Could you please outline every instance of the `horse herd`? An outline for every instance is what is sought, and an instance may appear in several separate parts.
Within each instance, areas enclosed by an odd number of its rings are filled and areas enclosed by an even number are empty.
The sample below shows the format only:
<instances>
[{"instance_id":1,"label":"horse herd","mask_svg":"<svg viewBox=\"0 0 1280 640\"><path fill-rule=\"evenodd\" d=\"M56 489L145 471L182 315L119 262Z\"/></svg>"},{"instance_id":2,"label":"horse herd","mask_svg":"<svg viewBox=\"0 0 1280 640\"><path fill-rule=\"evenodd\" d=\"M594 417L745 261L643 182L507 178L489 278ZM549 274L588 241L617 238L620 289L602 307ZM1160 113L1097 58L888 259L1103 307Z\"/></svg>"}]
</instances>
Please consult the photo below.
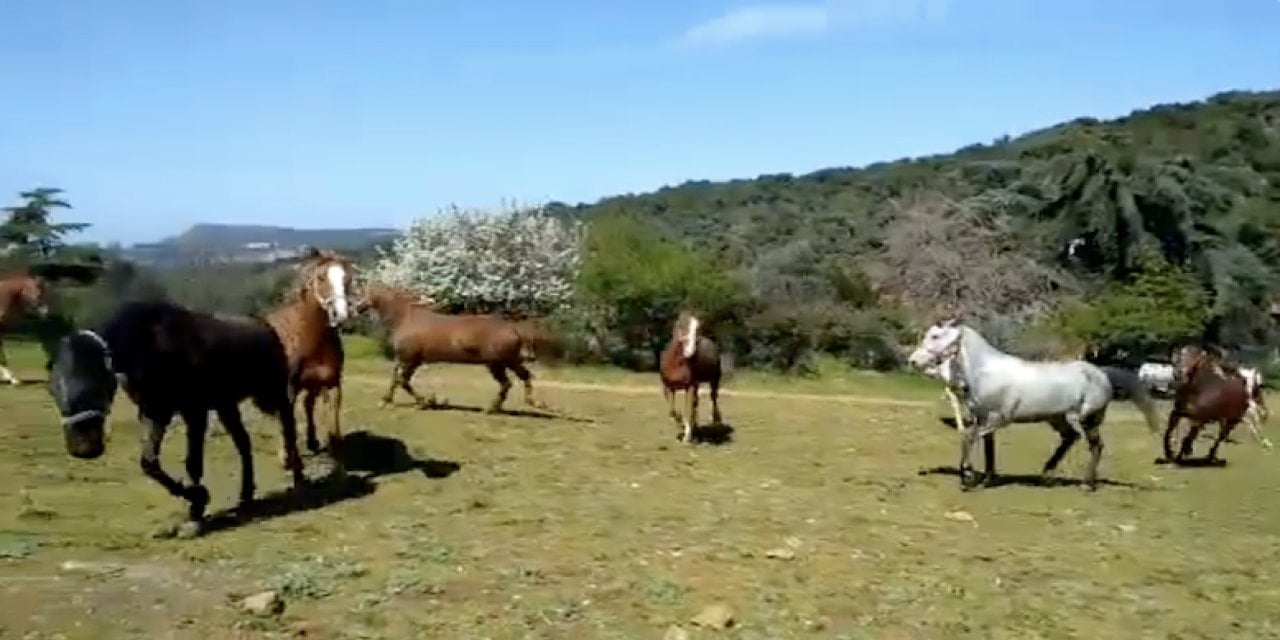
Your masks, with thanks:
<instances>
[{"instance_id":1,"label":"horse herd","mask_svg":"<svg viewBox=\"0 0 1280 640\"><path fill-rule=\"evenodd\" d=\"M94 329L79 329L60 339L50 361L48 389L60 419L66 452L77 459L96 459L106 452L106 424L119 386L136 406L142 429L140 464L145 474L188 505L187 519L175 532L186 537L201 532L211 495L203 485L203 450L212 411L231 438L242 466L238 510L252 506L256 489L250 439L238 407L245 399L279 422L282 440L279 456L297 490L308 484L298 446L295 407L301 395L306 427L305 443L310 453L326 452L341 472L341 414L344 353L339 328L354 316L372 310L387 327L394 364L383 406L391 403L397 387L410 395L421 408L437 406L435 394L420 395L410 383L414 374L424 363L447 362L484 365L500 387L487 411L500 412L512 385L508 371L523 383L525 403L546 411L547 406L535 398L528 361L556 359L562 354L558 337L533 320L512 321L493 315L439 313L432 301L386 285L368 284L358 297L352 294L356 266L336 252L312 249L301 258L283 303L260 318L203 313L167 301L129 301L122 304ZM661 358L661 379L681 440L692 442L700 384L710 385L714 421L719 422L720 359L715 342L698 334L699 321L683 313ZM47 316L44 282L28 272L0 279L0 322L20 309ZM159 463L165 435L176 416L186 424L185 484L170 476ZM320 401L329 407L328 427L323 447L317 434L315 409ZM0 375L13 384L19 383L9 370L0 345ZM675 397L684 391L686 412L677 411Z\"/></svg>"},{"instance_id":2,"label":"horse herd","mask_svg":"<svg viewBox=\"0 0 1280 640\"><path fill-rule=\"evenodd\" d=\"M511 321L494 315L440 313L433 302L396 288L370 283L354 294L355 265L336 252L313 249L303 256L283 303L261 318L202 313L163 301L125 301L97 328L76 330L59 341L51 359L48 389L59 416L67 454L92 460L105 454L107 420L119 386L136 406L143 433L140 457L142 472L188 504L187 520L175 531L186 537L202 531L210 496L203 484L203 449L211 412L216 414L235 446L242 467L238 510L252 506L256 490L250 440L238 407L245 399L279 422L282 439L280 461L290 473L295 490L307 484L297 443L296 400L302 396L308 451L327 452L340 472L343 345L338 329L353 317L372 310L387 327L394 363L383 405L390 404L398 387L423 408L437 406L435 393L419 394L410 381L424 363L448 362L484 365L500 386L487 411L501 412L512 384L508 371L522 382L525 404L547 410L535 396L527 361L560 358L560 339L534 320ZM1001 352L970 327L954 319L931 326L908 359L909 365L943 381L961 438L960 485L965 491L980 484L971 466L977 440L984 442L986 484L995 479L994 432L1013 423L1046 422L1058 432L1061 441L1043 467L1050 474L1075 442L1083 436L1091 451L1084 484L1093 490L1103 446L1099 430L1112 399L1130 400L1139 407L1151 432L1159 430L1160 418L1141 376L1130 370L1081 361L1031 361ZM1256 438L1258 410L1263 411L1260 378L1242 373L1217 352L1190 345L1176 351L1173 367L1174 403L1166 423L1162 461L1180 463L1191 454L1192 443L1206 423L1220 423L1219 434L1207 456L1212 460L1233 427L1248 416ZM718 344L703 333L697 316L682 312L658 361L661 386L681 442L693 442L701 384L709 386L713 424L721 424L719 390L723 372ZM23 273L0 280L0 323L16 308L47 315L44 286L39 277ZM177 416L186 424L186 484L170 476L159 463L165 432ZM316 434L315 407L322 400L330 411L324 446ZM1175 454L1172 445L1178 422L1185 417L1192 425ZM0 345L0 377L18 383L9 370ZM684 392L683 412L675 403Z\"/></svg>"}]
</instances>

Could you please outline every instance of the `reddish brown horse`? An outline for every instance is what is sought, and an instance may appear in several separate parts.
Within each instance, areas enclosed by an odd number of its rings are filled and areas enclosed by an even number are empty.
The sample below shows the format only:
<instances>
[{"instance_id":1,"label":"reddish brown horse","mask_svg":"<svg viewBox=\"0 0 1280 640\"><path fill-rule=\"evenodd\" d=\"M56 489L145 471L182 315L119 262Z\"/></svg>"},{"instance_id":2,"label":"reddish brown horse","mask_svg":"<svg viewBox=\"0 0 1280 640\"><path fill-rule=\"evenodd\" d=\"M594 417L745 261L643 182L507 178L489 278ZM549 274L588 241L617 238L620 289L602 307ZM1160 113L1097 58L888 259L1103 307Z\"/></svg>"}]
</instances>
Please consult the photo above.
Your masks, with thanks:
<instances>
[{"instance_id":1,"label":"reddish brown horse","mask_svg":"<svg viewBox=\"0 0 1280 640\"><path fill-rule=\"evenodd\" d=\"M722 418L718 402L722 371L719 348L713 340L699 333L701 326L699 319L689 312L682 312L675 323L671 338L660 355L659 370L664 396L668 403L670 416L682 430L676 439L692 444L693 431L697 422L698 395L701 383L709 384L713 424L720 425ZM686 415L682 416L675 405L676 395L680 390L685 392Z\"/></svg>"},{"instance_id":2,"label":"reddish brown horse","mask_svg":"<svg viewBox=\"0 0 1280 640\"><path fill-rule=\"evenodd\" d=\"M1209 462L1216 461L1219 447L1230 435L1231 430L1244 419L1250 407L1251 394L1244 376L1232 373L1232 367L1226 367L1216 354L1199 346L1187 345L1175 351L1173 361L1176 386L1176 393L1164 437L1164 461L1181 462L1191 454L1195 440L1206 424L1219 423L1219 432L1206 457ZM1179 422L1183 418L1187 418L1191 425L1175 457L1172 449L1172 441Z\"/></svg>"},{"instance_id":3,"label":"reddish brown horse","mask_svg":"<svg viewBox=\"0 0 1280 640\"><path fill-rule=\"evenodd\" d=\"M48 312L46 297L46 288L43 279L24 271L10 274L0 277L0 331L20 313L24 311L31 312L41 317L47 316ZM22 382L8 369L7 356L3 347L2 335L0 335L0 380L16 386Z\"/></svg>"},{"instance_id":4,"label":"reddish brown horse","mask_svg":"<svg viewBox=\"0 0 1280 640\"><path fill-rule=\"evenodd\" d=\"M317 399L323 399L331 411L326 443L329 454L337 462L341 437L340 417L342 401L342 375L344 363L344 349L337 327L348 319L350 312L348 297L351 291L353 267L347 259L333 252L312 249L297 267L298 273L288 300L265 318L282 341L288 359L290 376L290 396L294 401L301 392L306 420L306 445L313 454L321 449L316 435L315 408ZM281 461L288 465L286 450L282 443L280 454Z\"/></svg>"},{"instance_id":5,"label":"reddish brown horse","mask_svg":"<svg viewBox=\"0 0 1280 640\"><path fill-rule=\"evenodd\" d=\"M370 285L356 312L372 309L380 316L390 332L389 341L396 361L388 390L381 403L390 405L397 387L410 394L419 407L436 407L437 403L434 391L425 399L411 387L411 378L422 365L432 363L484 364L499 385L499 391L487 409L490 413L500 411L512 384L506 372L511 371L524 384L525 402L529 405L544 410L548 407L534 398L532 375L523 363L531 358L559 358L559 339L530 321L514 322L493 315L440 313L409 292L380 285Z\"/></svg>"}]
</instances>

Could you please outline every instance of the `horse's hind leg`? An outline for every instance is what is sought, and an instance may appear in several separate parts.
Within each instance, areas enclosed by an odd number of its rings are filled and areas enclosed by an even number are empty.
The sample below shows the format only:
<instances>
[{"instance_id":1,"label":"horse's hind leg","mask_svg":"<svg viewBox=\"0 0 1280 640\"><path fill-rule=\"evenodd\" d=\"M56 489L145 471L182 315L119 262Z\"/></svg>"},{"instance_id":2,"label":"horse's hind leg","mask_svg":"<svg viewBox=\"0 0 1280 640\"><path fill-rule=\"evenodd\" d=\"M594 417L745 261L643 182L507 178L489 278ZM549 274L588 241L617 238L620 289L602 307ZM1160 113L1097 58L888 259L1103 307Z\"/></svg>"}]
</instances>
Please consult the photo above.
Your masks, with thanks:
<instances>
[{"instance_id":1,"label":"horse's hind leg","mask_svg":"<svg viewBox=\"0 0 1280 640\"><path fill-rule=\"evenodd\" d=\"M712 406L712 424L719 427L722 423L722 416L719 405L719 398L720 382L718 377L713 379L709 383L709 393Z\"/></svg>"},{"instance_id":2,"label":"horse's hind leg","mask_svg":"<svg viewBox=\"0 0 1280 640\"><path fill-rule=\"evenodd\" d=\"M499 384L499 390L487 410L490 413L495 413L501 410L512 384L506 373L504 365L496 364L489 364L487 367L492 376Z\"/></svg>"},{"instance_id":3,"label":"horse's hind leg","mask_svg":"<svg viewBox=\"0 0 1280 640\"><path fill-rule=\"evenodd\" d=\"M238 407L231 405L217 409L217 416L234 445L241 464L241 487L239 497L239 506L243 508L247 507L254 501L255 485L255 478L250 437L241 417ZM288 447L284 452L286 464L286 468L290 468L288 454ZM296 455L296 447L292 449Z\"/></svg>"},{"instance_id":4,"label":"horse's hind leg","mask_svg":"<svg viewBox=\"0 0 1280 640\"><path fill-rule=\"evenodd\" d=\"M1218 436L1212 445L1206 456L1206 460L1210 462L1214 462L1218 460L1217 456L1220 445L1230 437L1230 433L1239 422L1237 419L1236 421L1224 422L1221 425Z\"/></svg>"},{"instance_id":5,"label":"horse's hind leg","mask_svg":"<svg viewBox=\"0 0 1280 640\"><path fill-rule=\"evenodd\" d=\"M1083 422L1084 435L1090 449L1090 458L1086 472L1085 479L1086 487L1091 491L1095 491L1097 487L1098 475L1098 469L1104 449L1104 444L1100 435L1101 420L1087 419Z\"/></svg>"},{"instance_id":6,"label":"horse's hind leg","mask_svg":"<svg viewBox=\"0 0 1280 640\"><path fill-rule=\"evenodd\" d=\"M1076 422L1060 416L1049 421L1050 426L1060 435L1060 442L1045 464L1042 470L1042 476L1047 483L1064 456L1080 437L1080 430L1072 422Z\"/></svg>"},{"instance_id":7,"label":"horse's hind leg","mask_svg":"<svg viewBox=\"0 0 1280 640\"><path fill-rule=\"evenodd\" d=\"M540 402L535 398L532 385L532 373L521 363L517 363L509 367L521 381L524 387L525 402L530 406L544 410L548 410L548 405Z\"/></svg>"}]
</instances>

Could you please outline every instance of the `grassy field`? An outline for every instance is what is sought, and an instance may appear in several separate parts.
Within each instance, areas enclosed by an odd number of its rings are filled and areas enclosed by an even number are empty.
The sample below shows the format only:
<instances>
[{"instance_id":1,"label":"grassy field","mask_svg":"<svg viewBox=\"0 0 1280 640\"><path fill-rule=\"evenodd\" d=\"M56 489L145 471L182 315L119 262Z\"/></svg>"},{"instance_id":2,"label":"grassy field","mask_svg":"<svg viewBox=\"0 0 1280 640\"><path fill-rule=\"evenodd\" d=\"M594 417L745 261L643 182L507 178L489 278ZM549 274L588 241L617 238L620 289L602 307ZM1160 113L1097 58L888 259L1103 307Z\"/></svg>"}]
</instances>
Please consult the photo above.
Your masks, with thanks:
<instances>
[{"instance_id":1,"label":"grassy field","mask_svg":"<svg viewBox=\"0 0 1280 640\"><path fill-rule=\"evenodd\" d=\"M1045 426L1016 427L1000 435L1000 464L1012 483L962 495L953 474L927 471L956 464L956 437L936 420L948 411L935 384L898 377L848 373L803 382L743 374L729 383L722 408L735 430L729 442L690 447L677 442L654 377L607 371L539 370L542 396L568 417L552 419L451 409L377 408L389 365L373 357L358 357L349 366L344 423L353 457L351 479L317 486L309 498L290 497L276 458L276 427L249 408L264 516L249 522L232 521L196 540L154 539L151 532L175 519L183 506L139 472L133 406L119 398L108 455L94 462L73 461L64 452L43 384L0 391L0 638L762 638L1280 638L1280 514L1275 507L1280 474L1275 458L1246 437L1225 448L1226 467L1173 469L1154 466L1156 445L1127 403L1118 405L1105 428L1104 486L1092 495L1069 483L1046 488L1031 482L1056 440ZM453 404L475 408L487 403L495 387L481 368L439 367L419 373L418 388L431 384ZM219 431L210 442L205 476L217 510L232 505L238 480L232 445ZM276 618L242 613L237 599L266 589L282 592L288 608ZM719 632L697 627L690 620L715 603L732 609L735 625ZM37 351L8 346L18 374L41 375ZM163 455L168 471L182 474L183 439L172 434ZM1087 453L1083 444L1065 459L1060 475L1078 479Z\"/></svg>"}]
</instances>

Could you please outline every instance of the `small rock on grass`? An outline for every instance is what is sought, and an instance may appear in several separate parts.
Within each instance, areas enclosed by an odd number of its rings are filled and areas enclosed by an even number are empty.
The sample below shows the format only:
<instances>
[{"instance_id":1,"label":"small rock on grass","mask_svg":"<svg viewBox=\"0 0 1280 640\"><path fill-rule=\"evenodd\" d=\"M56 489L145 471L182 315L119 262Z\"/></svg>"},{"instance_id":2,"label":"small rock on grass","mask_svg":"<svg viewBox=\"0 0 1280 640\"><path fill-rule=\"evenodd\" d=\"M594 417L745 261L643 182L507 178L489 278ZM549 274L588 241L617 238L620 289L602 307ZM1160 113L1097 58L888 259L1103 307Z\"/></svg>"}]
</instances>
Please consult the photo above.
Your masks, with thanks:
<instances>
[{"instance_id":1,"label":"small rock on grass","mask_svg":"<svg viewBox=\"0 0 1280 640\"><path fill-rule=\"evenodd\" d=\"M733 626L735 622L733 612L726 604L718 603L706 607L690 621L696 626L712 629L720 630L727 629Z\"/></svg>"},{"instance_id":2,"label":"small rock on grass","mask_svg":"<svg viewBox=\"0 0 1280 640\"><path fill-rule=\"evenodd\" d=\"M243 598L240 602L241 609L251 614L266 617L277 615L284 610L284 601L276 591L265 591Z\"/></svg>"},{"instance_id":3,"label":"small rock on grass","mask_svg":"<svg viewBox=\"0 0 1280 640\"><path fill-rule=\"evenodd\" d=\"M787 548L774 548L776 549L771 549L765 552L767 558L782 560L793 560L796 556L795 552Z\"/></svg>"}]
</instances>

